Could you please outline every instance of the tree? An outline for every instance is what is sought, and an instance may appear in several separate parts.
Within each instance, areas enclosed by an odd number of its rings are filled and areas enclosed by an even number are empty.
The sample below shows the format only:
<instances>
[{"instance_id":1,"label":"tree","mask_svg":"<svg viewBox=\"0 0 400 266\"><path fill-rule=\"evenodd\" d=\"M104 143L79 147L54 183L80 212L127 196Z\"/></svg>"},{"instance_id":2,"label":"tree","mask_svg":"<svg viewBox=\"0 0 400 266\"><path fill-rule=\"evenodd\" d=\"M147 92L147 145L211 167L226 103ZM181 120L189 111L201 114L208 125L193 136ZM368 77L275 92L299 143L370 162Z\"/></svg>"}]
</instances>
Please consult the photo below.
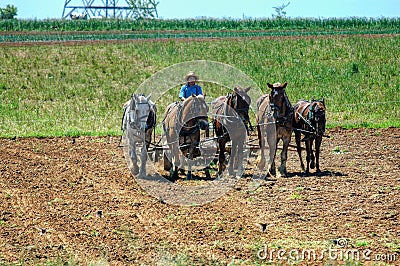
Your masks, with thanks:
<instances>
[{"instance_id":1,"label":"tree","mask_svg":"<svg viewBox=\"0 0 400 266\"><path fill-rule=\"evenodd\" d=\"M132 9L133 15L134 18L137 19L154 18L158 16L157 11L157 5L160 3L155 1L157 0L128 0L128 2Z\"/></svg>"},{"instance_id":2,"label":"tree","mask_svg":"<svg viewBox=\"0 0 400 266\"><path fill-rule=\"evenodd\" d=\"M11 5L7 5L6 8L0 8L0 19L13 19L17 14L17 8L15 6Z\"/></svg>"},{"instance_id":3,"label":"tree","mask_svg":"<svg viewBox=\"0 0 400 266\"><path fill-rule=\"evenodd\" d=\"M278 19L280 19L285 18L287 13L283 10L291 3L289 2L286 4L282 4L282 6L273 7L275 10L276 14L272 14L272 17Z\"/></svg>"}]
</instances>

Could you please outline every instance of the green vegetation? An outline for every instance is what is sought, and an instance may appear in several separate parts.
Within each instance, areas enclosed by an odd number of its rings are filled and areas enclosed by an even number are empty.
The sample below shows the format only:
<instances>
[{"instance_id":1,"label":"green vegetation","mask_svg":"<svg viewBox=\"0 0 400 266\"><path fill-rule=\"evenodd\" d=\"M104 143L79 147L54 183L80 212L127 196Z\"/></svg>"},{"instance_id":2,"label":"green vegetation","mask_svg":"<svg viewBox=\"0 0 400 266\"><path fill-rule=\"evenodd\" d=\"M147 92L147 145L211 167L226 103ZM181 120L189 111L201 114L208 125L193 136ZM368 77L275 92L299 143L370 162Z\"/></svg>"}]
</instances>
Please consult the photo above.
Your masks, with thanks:
<instances>
[{"instance_id":1,"label":"green vegetation","mask_svg":"<svg viewBox=\"0 0 400 266\"><path fill-rule=\"evenodd\" d=\"M400 37L396 35L391 36L369 37L363 36L265 39L227 39L195 41L191 40L141 41L115 44L109 43L70 46L66 45L24 46L14 47L0 44L0 59L2 66L0 73L0 137L106 135L119 135L123 104L141 83L158 71L177 63L201 59L226 63L242 71L254 80L258 86L266 93L266 82L288 81L287 93L293 104L299 99L324 98L327 106L328 127L340 126L347 127L377 127L400 126L400 72L398 68L400 55ZM178 88L173 88L157 103L159 107L158 121L162 121L162 116L165 106L177 99ZM229 89L204 82L200 84L208 95L214 97L228 93ZM378 23L361 24L365 28L383 27L384 22L395 24L397 20L382 20ZM308 20L308 23L318 22L320 20ZM70 21L58 21L58 23L73 23ZM210 22L223 23L223 21L209 20ZM134 23L151 23L147 21L138 21ZM31 23L44 23L36 20ZM355 24L358 20L350 20ZM245 23L240 21L230 23ZM82 21L73 21L78 24Z\"/></svg>"},{"instance_id":2,"label":"green vegetation","mask_svg":"<svg viewBox=\"0 0 400 266\"><path fill-rule=\"evenodd\" d=\"M145 40L176 39L199 38L204 39L227 38L240 38L273 37L282 37L321 36L361 35L376 34L400 34L400 29L393 30L348 30L326 31L308 31L304 30L298 31L287 30L283 31L245 31L247 30L237 31L228 30L220 31L149 31L127 32L106 32L102 31L94 32L68 32L36 33L32 32L28 33L21 33L17 34L13 33L0 35L0 42L52 42L81 41L130 40ZM352 66L353 74L358 73L358 66L355 62Z\"/></svg>"},{"instance_id":3,"label":"green vegetation","mask_svg":"<svg viewBox=\"0 0 400 266\"><path fill-rule=\"evenodd\" d=\"M17 8L15 6L11 5L7 5L5 8L1 8L0 6L0 20L11 19L13 19L17 14Z\"/></svg>"},{"instance_id":4,"label":"green vegetation","mask_svg":"<svg viewBox=\"0 0 400 266\"><path fill-rule=\"evenodd\" d=\"M155 1L157 0L129 0L127 1L132 9L133 17L133 18L138 19L155 18L157 15L157 5L160 3Z\"/></svg>"},{"instance_id":5,"label":"green vegetation","mask_svg":"<svg viewBox=\"0 0 400 266\"><path fill-rule=\"evenodd\" d=\"M327 19L313 18L286 18L276 19L272 18L254 19L196 19L173 19L169 20L157 19L124 20L120 19L68 20L8 20L0 21L0 31L136 31L195 30L276 30L280 31L285 30L305 30L309 31L332 30L398 30L400 27L400 18L331 18Z\"/></svg>"}]
</instances>

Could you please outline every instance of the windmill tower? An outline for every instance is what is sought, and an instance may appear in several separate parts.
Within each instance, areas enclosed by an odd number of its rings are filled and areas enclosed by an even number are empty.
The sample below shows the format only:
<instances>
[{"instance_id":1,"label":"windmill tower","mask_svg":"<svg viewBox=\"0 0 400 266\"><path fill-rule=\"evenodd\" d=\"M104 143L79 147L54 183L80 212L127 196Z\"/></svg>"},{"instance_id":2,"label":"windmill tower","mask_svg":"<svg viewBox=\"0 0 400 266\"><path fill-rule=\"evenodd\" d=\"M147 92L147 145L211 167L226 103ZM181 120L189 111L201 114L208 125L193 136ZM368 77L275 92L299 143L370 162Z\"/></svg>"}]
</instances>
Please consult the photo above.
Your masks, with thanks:
<instances>
[{"instance_id":1,"label":"windmill tower","mask_svg":"<svg viewBox=\"0 0 400 266\"><path fill-rule=\"evenodd\" d=\"M155 14L156 18L158 16L156 8L156 4L152 4L155 2L150 0L150 5L143 7L133 7L129 2L129 0L65 0L65 2L62 17L64 19L71 17L72 18L73 13L84 14L89 17L104 18L135 18L136 11L140 11L137 9L145 9Z\"/></svg>"}]
</instances>

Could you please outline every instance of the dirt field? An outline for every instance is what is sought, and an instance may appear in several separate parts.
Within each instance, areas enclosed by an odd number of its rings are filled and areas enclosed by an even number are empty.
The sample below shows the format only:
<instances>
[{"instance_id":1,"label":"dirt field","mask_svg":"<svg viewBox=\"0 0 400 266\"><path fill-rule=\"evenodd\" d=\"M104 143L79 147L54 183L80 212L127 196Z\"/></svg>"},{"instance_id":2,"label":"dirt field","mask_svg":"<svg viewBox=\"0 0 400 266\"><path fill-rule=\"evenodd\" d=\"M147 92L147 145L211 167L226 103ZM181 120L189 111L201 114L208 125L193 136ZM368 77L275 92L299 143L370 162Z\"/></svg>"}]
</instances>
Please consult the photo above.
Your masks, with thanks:
<instances>
[{"instance_id":1,"label":"dirt field","mask_svg":"<svg viewBox=\"0 0 400 266\"><path fill-rule=\"evenodd\" d=\"M289 178L280 178L261 182L261 186L252 189L252 170L255 165L248 165L245 178L238 181L233 188L217 200L201 206L173 206L151 196L139 186L128 169L117 137L96 137L25 139L0 139L1 152L0 167L0 263L23 263L67 262L84 264L143 265L223 265L233 262L237 265L263 264L269 261L285 264L272 249L287 251L280 256L287 259L291 250L300 256L304 249L317 251L317 258L299 259L298 264L323 265L337 265L342 258L339 251L355 250L366 253L359 258L363 265L383 265L383 261L390 265L400 265L400 128L373 130L367 129L345 130L337 128L328 132L332 137L323 141L321 163L322 175L303 176L299 171L299 163L295 152L290 150L288 164ZM337 249L335 254L323 253L323 249ZM211 181L199 180L202 184ZM185 184L182 179L177 184Z\"/></svg>"}]
</instances>

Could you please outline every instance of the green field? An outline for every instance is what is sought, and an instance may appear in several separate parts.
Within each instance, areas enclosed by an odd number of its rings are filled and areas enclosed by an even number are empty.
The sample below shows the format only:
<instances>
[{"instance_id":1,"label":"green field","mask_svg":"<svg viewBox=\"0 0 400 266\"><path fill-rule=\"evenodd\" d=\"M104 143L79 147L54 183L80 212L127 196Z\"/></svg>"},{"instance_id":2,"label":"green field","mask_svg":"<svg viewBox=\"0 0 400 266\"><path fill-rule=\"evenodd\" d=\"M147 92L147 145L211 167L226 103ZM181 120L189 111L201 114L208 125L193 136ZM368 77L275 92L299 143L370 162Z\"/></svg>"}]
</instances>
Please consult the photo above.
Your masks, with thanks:
<instances>
[{"instance_id":1,"label":"green field","mask_svg":"<svg viewBox=\"0 0 400 266\"><path fill-rule=\"evenodd\" d=\"M300 99L320 98L324 97L327 105L328 127L340 126L347 127L400 127L400 49L400 37L394 34L370 36L353 35L343 36L334 35L288 38L222 38L205 40L185 39L176 39L126 42L122 43L99 43L71 45L56 44L52 45L13 46L0 42L0 59L2 67L0 73L0 137L99 135L120 135L121 106L139 85L158 71L175 64L195 60L210 60L228 64L244 72L266 93L266 82L289 82L287 93L293 104ZM206 83L201 84L208 95L213 97L227 93L229 89ZM175 100L175 96L179 87L171 89L167 96L158 102L160 119L166 104ZM376 23L370 23L371 30ZM381 30L385 27L380 24Z\"/></svg>"},{"instance_id":2,"label":"green field","mask_svg":"<svg viewBox=\"0 0 400 266\"><path fill-rule=\"evenodd\" d=\"M127 31L145 31L154 30L158 31L173 30L269 30L306 30L308 31L321 30L388 30L392 29L397 30L400 28L400 18L369 18L351 17L349 18L330 18L326 19L316 18L290 18L272 19L268 18L252 19L212 19L208 18L200 19L174 19L166 20L160 19L140 20L118 19L68 20L0 20L0 31L35 31L39 32L46 31Z\"/></svg>"}]
</instances>

